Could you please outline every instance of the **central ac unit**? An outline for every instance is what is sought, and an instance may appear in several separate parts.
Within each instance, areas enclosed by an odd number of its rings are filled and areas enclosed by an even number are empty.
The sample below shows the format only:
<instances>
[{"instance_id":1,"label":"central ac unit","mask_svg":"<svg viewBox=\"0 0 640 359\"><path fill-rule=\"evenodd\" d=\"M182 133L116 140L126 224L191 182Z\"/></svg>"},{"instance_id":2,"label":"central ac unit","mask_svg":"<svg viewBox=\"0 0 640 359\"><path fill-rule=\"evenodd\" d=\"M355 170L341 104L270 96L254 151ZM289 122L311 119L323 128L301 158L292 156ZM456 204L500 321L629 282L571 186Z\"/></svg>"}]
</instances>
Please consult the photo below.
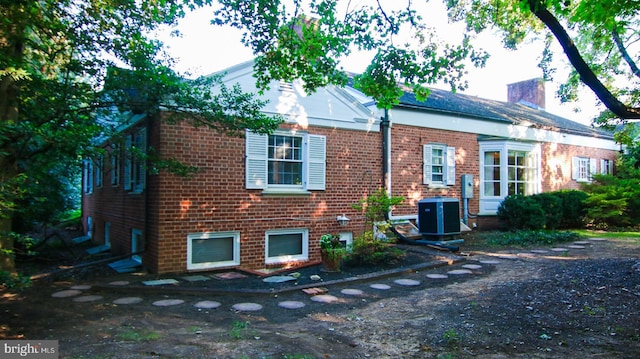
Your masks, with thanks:
<instances>
[{"instance_id":1,"label":"central ac unit","mask_svg":"<svg viewBox=\"0 0 640 359\"><path fill-rule=\"evenodd\" d=\"M458 198L435 197L423 199L418 202L418 224L419 232L424 235L442 236L460 234L460 209Z\"/></svg>"}]
</instances>

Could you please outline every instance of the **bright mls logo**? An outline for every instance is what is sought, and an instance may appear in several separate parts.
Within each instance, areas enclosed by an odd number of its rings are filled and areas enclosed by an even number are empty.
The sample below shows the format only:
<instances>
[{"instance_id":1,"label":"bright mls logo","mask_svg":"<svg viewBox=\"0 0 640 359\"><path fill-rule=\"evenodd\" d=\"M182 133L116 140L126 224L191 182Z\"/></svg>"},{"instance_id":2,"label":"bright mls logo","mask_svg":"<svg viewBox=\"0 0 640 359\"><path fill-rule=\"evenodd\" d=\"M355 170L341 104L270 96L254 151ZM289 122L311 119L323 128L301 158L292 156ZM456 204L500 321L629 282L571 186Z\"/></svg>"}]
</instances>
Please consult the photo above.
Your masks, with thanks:
<instances>
[{"instance_id":1,"label":"bright mls logo","mask_svg":"<svg viewBox=\"0 0 640 359\"><path fill-rule=\"evenodd\" d=\"M0 358L4 359L23 358L52 359L58 359L58 340L4 340L0 342Z\"/></svg>"}]
</instances>

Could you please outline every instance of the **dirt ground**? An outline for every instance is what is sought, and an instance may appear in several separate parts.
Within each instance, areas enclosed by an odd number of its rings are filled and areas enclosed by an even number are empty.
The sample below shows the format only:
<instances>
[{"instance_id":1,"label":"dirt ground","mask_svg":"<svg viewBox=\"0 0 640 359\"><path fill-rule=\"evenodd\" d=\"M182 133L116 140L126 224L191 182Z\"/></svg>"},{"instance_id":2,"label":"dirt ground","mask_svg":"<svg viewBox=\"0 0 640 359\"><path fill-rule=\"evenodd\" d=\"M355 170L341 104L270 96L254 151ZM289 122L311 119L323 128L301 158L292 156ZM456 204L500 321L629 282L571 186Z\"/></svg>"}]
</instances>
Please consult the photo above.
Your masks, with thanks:
<instances>
[{"instance_id":1,"label":"dirt ground","mask_svg":"<svg viewBox=\"0 0 640 359\"><path fill-rule=\"evenodd\" d=\"M622 240L588 240L584 248L558 252L542 247L547 252L536 253L528 249L487 249L468 241L461 246L461 263L366 281L327 285L330 294L340 298L336 303L316 303L300 290L266 294L229 294L170 291L120 291L98 287L102 284L118 280L140 281L130 274L117 275L101 267L86 269L80 274L39 281L23 292L0 291L0 339L51 339L59 341L61 358L468 358L640 358L640 248ZM54 298L51 294L76 285L93 286L82 294L102 296L100 300L76 303L72 297ZM430 279L427 274L445 274L466 264L482 265L470 274L450 275L444 279ZM253 312L235 311L231 305L246 302L259 303L263 308ZM113 304L114 299L131 296L143 297L142 303L128 305ZM193 304L203 300L220 302L220 308L199 310ZM165 299L185 300L182 304L166 307L153 306L152 302ZM306 305L300 309L283 309L277 305L283 301L299 301ZM421 283L415 286L398 286L395 279L414 279ZM363 290L363 295L346 295L340 292L346 288ZM369 286L374 283L389 284L390 290L375 290Z\"/></svg>"}]
</instances>

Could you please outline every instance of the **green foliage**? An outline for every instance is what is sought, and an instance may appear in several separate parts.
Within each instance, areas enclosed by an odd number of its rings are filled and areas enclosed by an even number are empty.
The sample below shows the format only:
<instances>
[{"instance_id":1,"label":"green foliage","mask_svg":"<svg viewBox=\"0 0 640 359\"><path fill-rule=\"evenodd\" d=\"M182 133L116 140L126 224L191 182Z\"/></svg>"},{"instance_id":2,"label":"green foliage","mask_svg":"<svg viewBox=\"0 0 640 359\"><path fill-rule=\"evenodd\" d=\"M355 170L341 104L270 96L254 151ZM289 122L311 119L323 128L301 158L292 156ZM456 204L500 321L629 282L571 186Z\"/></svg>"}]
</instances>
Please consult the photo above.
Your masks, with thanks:
<instances>
[{"instance_id":1,"label":"green foliage","mask_svg":"<svg viewBox=\"0 0 640 359\"><path fill-rule=\"evenodd\" d=\"M347 263L357 266L376 265L390 265L396 263L405 257L405 252L385 242L375 239L372 231L366 231L361 235L354 238L352 249L346 259Z\"/></svg>"},{"instance_id":2,"label":"green foliage","mask_svg":"<svg viewBox=\"0 0 640 359\"><path fill-rule=\"evenodd\" d=\"M249 327L250 323L249 321L235 321L232 323L232 327L229 334L232 339L237 340L243 339L247 332Z\"/></svg>"},{"instance_id":3,"label":"green foliage","mask_svg":"<svg viewBox=\"0 0 640 359\"><path fill-rule=\"evenodd\" d=\"M585 200L588 196L585 192L573 190L562 190L537 194L529 196L521 195L514 195L506 197L500 205L497 212L498 217L508 230L519 230L558 229L580 228L584 226L583 222L586 208Z\"/></svg>"},{"instance_id":4,"label":"green foliage","mask_svg":"<svg viewBox=\"0 0 640 359\"><path fill-rule=\"evenodd\" d=\"M321 250L328 258L332 259L337 258L341 258L346 255L351 251L351 248L344 246L340 240L340 236L336 234L328 234L321 235L320 242L319 240Z\"/></svg>"},{"instance_id":5,"label":"green foliage","mask_svg":"<svg viewBox=\"0 0 640 359\"><path fill-rule=\"evenodd\" d=\"M7 271L0 271L0 288L4 288L14 290L18 290L20 291L30 286L31 285L31 281L30 277L17 273L11 273Z\"/></svg>"},{"instance_id":6,"label":"green foliage","mask_svg":"<svg viewBox=\"0 0 640 359\"><path fill-rule=\"evenodd\" d=\"M510 195L503 200L499 206L497 212L497 216L503 223L506 228L510 230L527 229L537 229L544 228L545 220L545 213L541 205L536 200L529 196L521 195Z\"/></svg>"},{"instance_id":7,"label":"green foliage","mask_svg":"<svg viewBox=\"0 0 640 359\"><path fill-rule=\"evenodd\" d=\"M400 204L404 201L404 197L398 196L389 196L384 188L380 188L365 198L360 200L357 204L351 204L352 208L363 213L367 225L372 225L373 223L386 220L388 214L392 207Z\"/></svg>"},{"instance_id":8,"label":"green foliage","mask_svg":"<svg viewBox=\"0 0 640 359\"><path fill-rule=\"evenodd\" d=\"M491 233L487 233L485 241L488 245L503 246L527 246L550 245L561 243L576 241L583 238L580 234L568 231L551 231L537 230L535 231L518 231Z\"/></svg>"},{"instance_id":9,"label":"green foliage","mask_svg":"<svg viewBox=\"0 0 640 359\"><path fill-rule=\"evenodd\" d=\"M636 226L640 224L640 188L638 185L638 178L622 178L609 175L595 175L593 182L584 186L585 191L589 193L589 197L585 201L587 208L586 216L589 224L597 228L620 227Z\"/></svg>"}]
</instances>

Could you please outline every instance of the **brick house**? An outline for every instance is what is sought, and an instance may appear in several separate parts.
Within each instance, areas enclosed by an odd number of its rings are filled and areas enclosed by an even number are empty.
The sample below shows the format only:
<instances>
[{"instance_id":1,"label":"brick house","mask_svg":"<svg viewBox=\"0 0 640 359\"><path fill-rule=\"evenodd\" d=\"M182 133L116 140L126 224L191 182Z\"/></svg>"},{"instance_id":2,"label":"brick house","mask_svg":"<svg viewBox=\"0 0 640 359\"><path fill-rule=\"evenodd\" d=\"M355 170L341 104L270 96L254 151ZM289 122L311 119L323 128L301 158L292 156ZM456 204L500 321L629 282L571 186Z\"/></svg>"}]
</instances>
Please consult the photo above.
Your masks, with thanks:
<instances>
[{"instance_id":1,"label":"brick house","mask_svg":"<svg viewBox=\"0 0 640 359\"><path fill-rule=\"evenodd\" d=\"M327 87L307 96L297 83L274 83L263 96L270 101L264 112L282 114L286 120L279 130L268 136L247 133L245 138L231 138L205 128L195 128L183 123L170 124L157 118L133 117L121 146L105 142L106 156L86 162L84 173L83 222L94 244L107 244L113 254L136 253L135 259L154 273L196 271L238 267L255 270L295 266L320 260L318 240L326 232L339 233L347 243L364 230L364 217L349 206L383 186L407 199L404 205L394 210L390 217L415 219L417 201L425 197L442 196L461 198L461 175L470 180L474 195L465 202L465 219L471 225L488 228L501 199L511 193L533 193L564 188L576 188L595 171L611 171L617 148L611 135L532 108L529 104L506 103L434 90L427 101L419 102L410 94L405 95L398 106L386 114L378 111L370 100L352 88ZM127 154L133 148L151 147L164 156L172 156L201 170L192 178L183 178L166 172L148 173L144 164ZM252 62L229 68L224 81L239 83L247 92L253 87ZM340 215L350 219L346 225L338 224Z\"/></svg>"}]
</instances>

